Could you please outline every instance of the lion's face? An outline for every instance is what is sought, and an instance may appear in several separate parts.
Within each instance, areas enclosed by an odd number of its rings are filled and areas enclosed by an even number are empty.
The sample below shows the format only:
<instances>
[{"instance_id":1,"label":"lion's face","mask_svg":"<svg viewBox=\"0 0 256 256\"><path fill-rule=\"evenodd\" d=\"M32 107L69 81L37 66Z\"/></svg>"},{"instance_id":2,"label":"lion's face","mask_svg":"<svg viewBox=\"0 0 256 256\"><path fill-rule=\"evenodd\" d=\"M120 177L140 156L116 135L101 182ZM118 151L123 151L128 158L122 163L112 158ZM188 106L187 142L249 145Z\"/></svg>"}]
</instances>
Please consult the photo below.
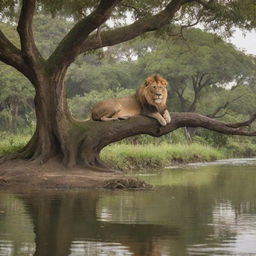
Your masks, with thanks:
<instances>
[{"instance_id":1,"label":"lion's face","mask_svg":"<svg viewBox=\"0 0 256 256\"><path fill-rule=\"evenodd\" d=\"M147 90L150 92L151 96L153 101L158 104L162 103L163 100L167 93L166 85L164 85L160 83L154 83L150 85L149 85Z\"/></svg>"},{"instance_id":2,"label":"lion's face","mask_svg":"<svg viewBox=\"0 0 256 256\"><path fill-rule=\"evenodd\" d=\"M167 90L166 85L167 87L168 82L160 76L158 75L154 75L156 76L150 77L145 80L145 86L144 91L147 102L154 105L162 104L164 104L166 103L167 95Z\"/></svg>"}]
</instances>

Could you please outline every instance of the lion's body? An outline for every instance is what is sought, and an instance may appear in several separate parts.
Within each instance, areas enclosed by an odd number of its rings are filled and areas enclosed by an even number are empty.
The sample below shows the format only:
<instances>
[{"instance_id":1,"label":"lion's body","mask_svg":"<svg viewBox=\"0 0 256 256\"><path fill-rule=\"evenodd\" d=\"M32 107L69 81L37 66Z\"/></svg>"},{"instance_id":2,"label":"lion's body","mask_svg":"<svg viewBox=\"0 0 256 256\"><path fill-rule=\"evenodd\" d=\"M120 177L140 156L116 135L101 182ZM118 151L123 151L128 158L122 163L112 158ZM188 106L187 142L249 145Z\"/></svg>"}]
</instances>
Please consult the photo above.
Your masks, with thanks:
<instances>
[{"instance_id":1,"label":"lion's body","mask_svg":"<svg viewBox=\"0 0 256 256\"><path fill-rule=\"evenodd\" d=\"M157 74L146 79L144 84L137 90L136 94L129 96L120 98L108 99L97 103L93 106L92 111L92 119L96 121L105 121L121 119L126 119L133 116L141 114L149 116L154 118L158 120L161 125L165 125L170 122L170 115L168 111L166 106L167 94L167 88L166 90L167 81Z\"/></svg>"},{"instance_id":2,"label":"lion's body","mask_svg":"<svg viewBox=\"0 0 256 256\"><path fill-rule=\"evenodd\" d=\"M138 115L141 113L141 109L140 105L137 100L135 95L131 95L133 96L130 96L119 98L108 99L97 103L93 106L92 115L92 119L95 120L102 120L102 121L106 120L117 119L123 117L129 117L133 116Z\"/></svg>"}]
</instances>

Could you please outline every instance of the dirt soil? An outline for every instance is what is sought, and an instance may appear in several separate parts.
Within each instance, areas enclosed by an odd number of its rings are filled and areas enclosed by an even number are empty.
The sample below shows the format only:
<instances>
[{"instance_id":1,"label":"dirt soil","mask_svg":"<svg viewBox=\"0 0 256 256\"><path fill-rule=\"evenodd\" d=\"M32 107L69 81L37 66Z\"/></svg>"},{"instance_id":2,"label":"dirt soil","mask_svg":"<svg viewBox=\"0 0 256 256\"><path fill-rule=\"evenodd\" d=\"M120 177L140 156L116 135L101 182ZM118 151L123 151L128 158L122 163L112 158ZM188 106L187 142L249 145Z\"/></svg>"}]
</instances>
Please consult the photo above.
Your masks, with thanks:
<instances>
[{"instance_id":1,"label":"dirt soil","mask_svg":"<svg viewBox=\"0 0 256 256\"><path fill-rule=\"evenodd\" d=\"M88 169L77 168L66 168L55 160L48 160L47 164L41 165L32 161L17 160L8 161L0 164L0 189L8 189L12 188L21 189L75 189L100 188L108 188L108 186L117 180L118 184L124 180L124 184L130 184L145 188L146 184L136 179L130 178L121 173L96 172ZM123 186L117 186L117 188L121 188Z\"/></svg>"}]
</instances>

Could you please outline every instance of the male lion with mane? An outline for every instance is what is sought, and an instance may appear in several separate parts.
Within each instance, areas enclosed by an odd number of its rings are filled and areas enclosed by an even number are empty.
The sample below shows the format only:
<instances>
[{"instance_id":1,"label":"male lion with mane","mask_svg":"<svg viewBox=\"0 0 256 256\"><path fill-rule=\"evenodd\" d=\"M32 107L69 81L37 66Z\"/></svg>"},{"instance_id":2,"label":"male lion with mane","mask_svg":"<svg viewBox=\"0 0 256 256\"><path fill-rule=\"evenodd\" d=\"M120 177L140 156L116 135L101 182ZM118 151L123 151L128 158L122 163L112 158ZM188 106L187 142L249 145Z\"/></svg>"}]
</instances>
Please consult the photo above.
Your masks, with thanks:
<instances>
[{"instance_id":1,"label":"male lion with mane","mask_svg":"<svg viewBox=\"0 0 256 256\"><path fill-rule=\"evenodd\" d=\"M97 103L92 107L92 112L91 116L93 120L98 121L103 121L118 120L127 119L130 117L141 114L154 118L163 126L171 122L171 117L166 105L167 95L167 91L166 87L168 83L165 79L160 76L161 75L156 74L147 78L141 86L137 90L135 94L130 96L119 98L108 99Z\"/></svg>"}]
</instances>

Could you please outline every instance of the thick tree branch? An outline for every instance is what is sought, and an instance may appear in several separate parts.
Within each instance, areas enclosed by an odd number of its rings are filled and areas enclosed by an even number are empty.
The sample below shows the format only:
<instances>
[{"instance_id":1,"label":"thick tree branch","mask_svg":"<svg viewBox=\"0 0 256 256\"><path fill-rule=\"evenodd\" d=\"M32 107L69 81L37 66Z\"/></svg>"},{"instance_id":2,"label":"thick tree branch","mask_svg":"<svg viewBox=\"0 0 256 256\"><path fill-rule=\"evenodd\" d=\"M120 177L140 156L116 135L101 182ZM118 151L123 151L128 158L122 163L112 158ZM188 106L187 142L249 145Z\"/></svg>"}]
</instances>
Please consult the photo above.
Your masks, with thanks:
<instances>
[{"instance_id":1,"label":"thick tree branch","mask_svg":"<svg viewBox=\"0 0 256 256\"><path fill-rule=\"evenodd\" d=\"M256 119L256 115L254 115L248 120L244 122L234 123L228 123L221 121L209 118L205 116L195 113L173 113L171 114L172 118L172 122L169 126L171 127L164 127L162 128L162 132L168 132L172 131L172 126L179 128L182 127L200 127L215 131L220 133L234 135L255 136L256 136L256 131L248 131L241 129L241 127L248 126Z\"/></svg>"},{"instance_id":2,"label":"thick tree branch","mask_svg":"<svg viewBox=\"0 0 256 256\"><path fill-rule=\"evenodd\" d=\"M37 65L42 58L35 44L32 27L33 16L35 10L36 0L23 0L22 2L22 6L19 20L17 30L19 34L21 46L21 52L24 58L24 60L33 65Z\"/></svg>"},{"instance_id":3,"label":"thick tree branch","mask_svg":"<svg viewBox=\"0 0 256 256\"><path fill-rule=\"evenodd\" d=\"M76 24L64 38L48 60L53 72L55 68L61 69L63 67L68 67L81 52L81 48L90 33L96 29L106 21L110 16L114 8L118 3L123 0L101 0L99 6L91 14L80 21Z\"/></svg>"},{"instance_id":4,"label":"thick tree branch","mask_svg":"<svg viewBox=\"0 0 256 256\"><path fill-rule=\"evenodd\" d=\"M177 12L181 7L183 5L189 2L193 2L193 0L172 0L163 11L161 11L156 15L144 17L127 26L107 31L101 32L101 40L99 41L95 35L90 36L84 43L80 53L84 52L97 49L102 47L115 45L116 44L130 40L146 32L154 31L170 23L173 18Z\"/></svg>"},{"instance_id":5,"label":"thick tree branch","mask_svg":"<svg viewBox=\"0 0 256 256\"><path fill-rule=\"evenodd\" d=\"M12 44L6 37L2 32L0 29L0 61L4 62L4 63L13 67L19 71L23 74L28 78L31 79L32 77L32 75L29 68L22 58L21 51Z\"/></svg>"},{"instance_id":6,"label":"thick tree branch","mask_svg":"<svg viewBox=\"0 0 256 256\"><path fill-rule=\"evenodd\" d=\"M251 118L245 122L233 123L228 123L221 121L209 118L205 116L195 113L182 112L182 113L173 112L171 115L172 119L171 123L166 126L160 126L158 122L154 119L142 116L138 116L131 118L127 120L103 122L99 121L89 121L85 122L86 126L85 126L88 130L88 124L92 126L94 130L94 134L99 142L98 147L99 150L113 142L119 141L127 137L136 135L141 134L147 134L155 137L159 137L168 133L172 132L178 128L187 127L200 127L204 128L221 133L226 134L233 135L252 136L256 136L256 131L249 131L241 129L241 127L248 126L256 119L256 114ZM81 133L83 133L83 129L79 128ZM97 126L95 126L95 122L99 122ZM77 125L81 126L84 124L80 123Z\"/></svg>"},{"instance_id":7,"label":"thick tree branch","mask_svg":"<svg viewBox=\"0 0 256 256\"><path fill-rule=\"evenodd\" d=\"M246 126L248 126L253 122L256 120L256 114L255 114L248 120L243 122L233 123L228 123L227 126L233 128L238 128Z\"/></svg>"}]
</instances>

